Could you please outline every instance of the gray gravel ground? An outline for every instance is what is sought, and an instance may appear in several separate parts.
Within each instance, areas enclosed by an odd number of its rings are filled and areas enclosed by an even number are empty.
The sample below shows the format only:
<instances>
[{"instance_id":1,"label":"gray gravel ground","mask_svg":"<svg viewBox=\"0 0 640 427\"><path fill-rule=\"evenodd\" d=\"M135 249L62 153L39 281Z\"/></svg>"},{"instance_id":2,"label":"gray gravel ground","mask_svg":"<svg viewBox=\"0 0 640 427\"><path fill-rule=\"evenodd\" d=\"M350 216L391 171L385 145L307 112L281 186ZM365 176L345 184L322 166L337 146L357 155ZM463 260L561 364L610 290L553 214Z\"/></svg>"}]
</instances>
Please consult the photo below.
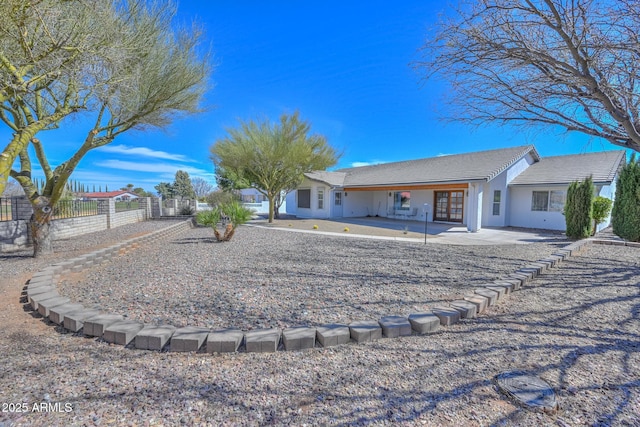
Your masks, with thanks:
<instances>
[{"instance_id":1,"label":"gray gravel ground","mask_svg":"<svg viewBox=\"0 0 640 427\"><path fill-rule=\"evenodd\" d=\"M406 315L421 311L439 302L458 299L481 284L510 274L527 263L549 255L567 242L559 238L550 239L549 243L479 247L431 245L351 238L347 242L342 238L244 227L230 243L215 243L210 229L199 227L164 245L146 246L126 257L79 274L68 275L61 284L61 293L80 303L116 313L127 313L130 318L147 323L200 326L215 328L237 327L246 330L265 327L284 327L373 319L392 314Z\"/></svg>"},{"instance_id":2,"label":"gray gravel ground","mask_svg":"<svg viewBox=\"0 0 640 427\"><path fill-rule=\"evenodd\" d=\"M0 296L5 303L0 318L5 327L0 332L0 425L115 425L501 425L536 426L621 425L640 426L640 251L634 248L594 245L477 319L458 324L431 335L379 340L374 343L270 354L239 353L223 355L144 352L132 350L62 332L23 309L19 292L29 272L89 247L73 241L59 243L60 254L45 261L0 255ZM229 244L211 243L205 229L192 230L164 245L141 248L107 265L89 271L84 277L69 277L66 287L98 287L98 275L115 289L98 303L118 307L137 303L129 316L162 317L157 294L166 288L167 307L176 308L183 322L221 325L234 320L225 310L242 312L248 327L320 322L393 312L405 314L407 310L451 297L473 282L487 281L550 253L558 242L502 247L453 247L425 248L419 245L334 238L323 236L241 228ZM544 378L557 391L561 409L552 414L535 413L517 407L498 393L492 381L497 373L516 368ZM85 238L103 246L113 239L141 232L128 226ZM58 412L34 412L33 404L44 403ZM105 292L105 288L96 292L78 292L87 299ZM16 404L24 404L27 413L15 413ZM149 289L134 294L130 289L145 285ZM200 301L202 292L209 293L208 301ZM317 300L333 301L325 308ZM146 293L148 301L135 297Z\"/></svg>"}]
</instances>

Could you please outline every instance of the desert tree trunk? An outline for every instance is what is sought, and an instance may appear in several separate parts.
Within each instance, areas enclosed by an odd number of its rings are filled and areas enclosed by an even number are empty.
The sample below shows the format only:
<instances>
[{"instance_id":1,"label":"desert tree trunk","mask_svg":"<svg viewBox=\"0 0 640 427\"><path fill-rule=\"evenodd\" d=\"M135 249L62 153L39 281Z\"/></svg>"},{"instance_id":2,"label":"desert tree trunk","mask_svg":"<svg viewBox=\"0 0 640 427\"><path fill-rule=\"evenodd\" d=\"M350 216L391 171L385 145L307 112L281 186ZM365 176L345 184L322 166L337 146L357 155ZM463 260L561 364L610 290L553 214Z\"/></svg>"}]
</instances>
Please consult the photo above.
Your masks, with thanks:
<instances>
[{"instance_id":1,"label":"desert tree trunk","mask_svg":"<svg viewBox=\"0 0 640 427\"><path fill-rule=\"evenodd\" d=\"M53 210L49 199L41 196L32 204L34 210L30 222L30 233L33 245L33 256L36 258L48 254L53 253L53 248L51 230L51 221L53 214Z\"/></svg>"}]
</instances>

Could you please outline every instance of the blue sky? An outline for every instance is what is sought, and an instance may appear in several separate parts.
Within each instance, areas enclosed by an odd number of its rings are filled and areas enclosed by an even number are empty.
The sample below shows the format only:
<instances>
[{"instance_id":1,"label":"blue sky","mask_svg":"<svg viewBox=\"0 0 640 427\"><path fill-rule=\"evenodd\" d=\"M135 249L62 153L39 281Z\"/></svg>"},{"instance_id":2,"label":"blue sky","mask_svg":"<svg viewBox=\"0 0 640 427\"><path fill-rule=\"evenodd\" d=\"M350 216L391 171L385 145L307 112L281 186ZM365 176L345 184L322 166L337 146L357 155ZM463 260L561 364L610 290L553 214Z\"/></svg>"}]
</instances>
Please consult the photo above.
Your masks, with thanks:
<instances>
[{"instance_id":1,"label":"blue sky","mask_svg":"<svg viewBox=\"0 0 640 427\"><path fill-rule=\"evenodd\" d=\"M478 129L442 122L439 118L447 109L439 102L446 88L436 81L423 82L410 63L419 59L419 50L430 27L446 9L445 2L417 0L398 3L383 1L357 2L229 1L213 0L208 2L183 0L179 6L179 19L185 22L197 21L205 28L216 66L212 76L213 89L206 95L207 112L178 121L163 132L135 132L123 135L108 146L88 153L72 177L82 183L116 189L131 183L151 191L161 181L172 181L177 170L185 170L193 177L201 177L215 184L213 167L209 159L209 147L242 119L276 119L281 114L299 110L302 118L311 122L313 133L323 134L343 154L336 168L412 159L529 144L534 144L542 156L619 149L603 141L546 130L529 134L518 128L487 127ZM65 160L72 154L85 131L77 120L66 121L60 130L39 134L54 165ZM0 130L0 137L7 139L10 134L6 127Z\"/></svg>"}]
</instances>

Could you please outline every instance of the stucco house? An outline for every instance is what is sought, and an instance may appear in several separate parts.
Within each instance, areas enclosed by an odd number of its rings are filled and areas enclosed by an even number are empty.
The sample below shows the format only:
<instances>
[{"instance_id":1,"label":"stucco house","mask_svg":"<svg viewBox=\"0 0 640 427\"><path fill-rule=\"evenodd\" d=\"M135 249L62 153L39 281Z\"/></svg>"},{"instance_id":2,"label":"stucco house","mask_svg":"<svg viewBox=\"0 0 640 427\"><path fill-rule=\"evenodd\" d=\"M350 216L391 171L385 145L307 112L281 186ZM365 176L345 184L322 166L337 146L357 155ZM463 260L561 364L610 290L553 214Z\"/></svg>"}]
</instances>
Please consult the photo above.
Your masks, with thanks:
<instances>
[{"instance_id":1,"label":"stucco house","mask_svg":"<svg viewBox=\"0 0 640 427\"><path fill-rule=\"evenodd\" d=\"M470 232L477 231L483 227L499 227L512 226L558 230L565 230L565 221L562 213L569 183L592 176L598 194L613 199L618 171L625 164L626 156L623 150L541 158L533 145L421 159L329 171L316 171L305 174L305 182L287 196L287 213L302 218L330 218L374 216L421 221L440 222L464 224ZM609 226L608 221L598 228Z\"/></svg>"},{"instance_id":2,"label":"stucco house","mask_svg":"<svg viewBox=\"0 0 640 427\"><path fill-rule=\"evenodd\" d=\"M99 199L112 198L118 201L124 201L133 200L139 198L140 196L132 192L124 190L115 190L117 191L105 192L100 192L84 193L83 198L86 200L95 200Z\"/></svg>"}]
</instances>

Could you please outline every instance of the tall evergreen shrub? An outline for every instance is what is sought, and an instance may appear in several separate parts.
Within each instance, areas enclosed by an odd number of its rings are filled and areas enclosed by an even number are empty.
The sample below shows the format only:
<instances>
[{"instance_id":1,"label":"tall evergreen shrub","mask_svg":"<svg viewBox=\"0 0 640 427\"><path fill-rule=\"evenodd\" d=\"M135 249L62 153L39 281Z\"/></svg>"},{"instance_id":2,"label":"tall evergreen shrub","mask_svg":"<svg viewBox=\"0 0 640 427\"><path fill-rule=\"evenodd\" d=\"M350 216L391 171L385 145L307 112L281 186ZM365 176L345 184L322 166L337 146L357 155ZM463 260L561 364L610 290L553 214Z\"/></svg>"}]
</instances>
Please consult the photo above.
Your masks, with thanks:
<instances>
[{"instance_id":1,"label":"tall evergreen shrub","mask_svg":"<svg viewBox=\"0 0 640 427\"><path fill-rule=\"evenodd\" d=\"M636 242L640 241L640 165L636 160L634 152L629 163L623 167L617 180L616 193L612 214L612 222L613 232L620 237L626 240Z\"/></svg>"},{"instance_id":2,"label":"tall evergreen shrub","mask_svg":"<svg viewBox=\"0 0 640 427\"><path fill-rule=\"evenodd\" d=\"M590 177L581 182L572 182L568 189L566 202L564 211L566 224L566 233L567 237L579 239L591 236L592 222L592 205L594 194L594 188L591 176Z\"/></svg>"}]
</instances>

